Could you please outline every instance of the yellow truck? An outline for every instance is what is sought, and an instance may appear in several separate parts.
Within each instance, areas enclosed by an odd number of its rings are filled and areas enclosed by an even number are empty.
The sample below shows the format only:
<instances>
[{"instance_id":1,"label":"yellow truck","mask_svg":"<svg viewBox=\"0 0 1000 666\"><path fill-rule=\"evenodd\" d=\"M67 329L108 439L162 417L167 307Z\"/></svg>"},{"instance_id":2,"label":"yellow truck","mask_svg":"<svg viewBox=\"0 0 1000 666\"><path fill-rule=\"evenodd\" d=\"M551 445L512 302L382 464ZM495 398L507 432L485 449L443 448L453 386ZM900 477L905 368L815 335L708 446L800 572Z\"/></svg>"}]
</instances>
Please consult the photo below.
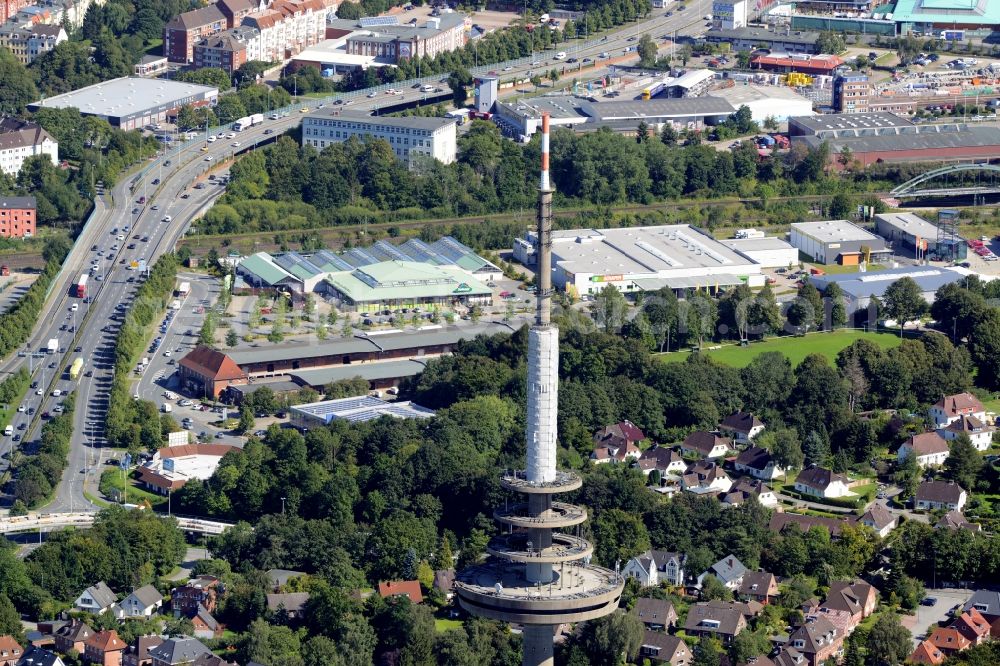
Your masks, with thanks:
<instances>
[{"instance_id":1,"label":"yellow truck","mask_svg":"<svg viewBox=\"0 0 1000 666\"><path fill-rule=\"evenodd\" d=\"M73 362L70 368L69 374L71 379L74 380L78 379L82 370L84 363L83 357L77 357Z\"/></svg>"}]
</instances>

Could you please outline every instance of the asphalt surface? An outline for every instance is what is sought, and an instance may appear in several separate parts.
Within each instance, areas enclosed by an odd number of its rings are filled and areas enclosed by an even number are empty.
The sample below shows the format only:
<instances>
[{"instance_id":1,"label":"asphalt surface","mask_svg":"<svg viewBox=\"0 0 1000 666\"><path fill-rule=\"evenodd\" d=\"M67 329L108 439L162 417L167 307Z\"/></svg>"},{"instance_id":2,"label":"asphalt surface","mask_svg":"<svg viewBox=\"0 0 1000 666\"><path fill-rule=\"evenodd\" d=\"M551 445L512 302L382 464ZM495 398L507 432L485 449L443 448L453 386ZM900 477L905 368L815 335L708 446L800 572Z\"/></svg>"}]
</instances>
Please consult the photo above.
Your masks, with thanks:
<instances>
[{"instance_id":1,"label":"asphalt surface","mask_svg":"<svg viewBox=\"0 0 1000 666\"><path fill-rule=\"evenodd\" d=\"M28 364L38 388L30 390L23 411L15 414L12 424L21 440L3 436L0 448L8 458L14 450L38 437L43 421L38 414L51 411L62 400L51 392L77 390L77 403L69 463L52 502L43 509L49 513L97 510L84 493L95 494L102 466L103 429L113 369L115 337L119 324L115 317L119 304L129 305L140 282L137 271L125 270L130 261L143 259L151 266L161 254L171 250L192 219L222 193L222 187L208 185L203 189L192 189L196 182L236 153L251 150L299 123L303 112L335 103L332 98L303 101L276 120L270 119L237 135L209 143L203 139L177 146L149 162L140 176L131 174L97 199L95 216L81 233L39 319L39 324L22 352L0 366L0 372L12 372ZM697 34L705 30L702 15L711 9L709 0L694 0L668 18L662 11L599 39L572 43L513 62L475 68L475 72L502 71L505 78L557 65L571 72L575 68L551 57L560 49L579 59L575 70L586 70L583 60L607 51L614 59L624 55L644 33L654 36ZM351 111L370 111L428 99L413 81L338 96ZM88 286L89 303L75 296L73 287L98 254L90 248L100 248L100 282L92 274ZM68 377L68 367L77 356L85 359L84 373L75 381ZM55 354L43 353L49 338L59 339L60 351ZM421 82L437 81L443 77L432 77ZM169 223L161 221L166 214L172 218ZM116 241L118 233L125 236L125 241ZM0 471L9 463L0 460ZM110 250L118 242L120 250ZM145 204L137 203L145 195Z\"/></svg>"}]
</instances>

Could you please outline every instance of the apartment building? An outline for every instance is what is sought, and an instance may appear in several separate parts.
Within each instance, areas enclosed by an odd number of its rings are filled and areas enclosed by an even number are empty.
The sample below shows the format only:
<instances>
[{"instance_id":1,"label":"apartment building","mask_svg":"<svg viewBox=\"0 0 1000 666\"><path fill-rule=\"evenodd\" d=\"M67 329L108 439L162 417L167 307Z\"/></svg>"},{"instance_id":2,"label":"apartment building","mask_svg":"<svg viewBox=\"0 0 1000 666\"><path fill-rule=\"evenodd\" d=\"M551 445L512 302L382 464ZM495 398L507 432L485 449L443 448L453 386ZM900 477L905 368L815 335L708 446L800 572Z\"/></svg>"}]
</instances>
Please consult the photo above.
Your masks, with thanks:
<instances>
[{"instance_id":1,"label":"apartment building","mask_svg":"<svg viewBox=\"0 0 1000 666\"><path fill-rule=\"evenodd\" d=\"M324 109L304 117L302 127L302 144L313 146L320 150L331 144L345 141L351 137L383 139L391 145L397 157L408 164L417 157L430 157L447 164L456 159L456 126L453 119L445 118L399 117L374 117L357 114L338 114L338 109Z\"/></svg>"},{"instance_id":2,"label":"apartment building","mask_svg":"<svg viewBox=\"0 0 1000 666\"><path fill-rule=\"evenodd\" d=\"M222 69L231 75L246 62L256 60L262 60L260 50L261 43L259 31L253 27L241 25L204 39L195 45L193 55L195 68L210 67Z\"/></svg>"},{"instance_id":3,"label":"apartment building","mask_svg":"<svg viewBox=\"0 0 1000 666\"><path fill-rule=\"evenodd\" d=\"M243 26L256 29L259 33L259 59L272 62L285 60L325 40L327 16L336 7L331 0L274 0L269 7L248 15L242 21Z\"/></svg>"},{"instance_id":4,"label":"apartment building","mask_svg":"<svg viewBox=\"0 0 1000 666\"><path fill-rule=\"evenodd\" d=\"M0 237L9 238L25 238L34 236L36 232L36 217L37 203L34 196L22 196L20 197L0 197Z\"/></svg>"},{"instance_id":5,"label":"apartment building","mask_svg":"<svg viewBox=\"0 0 1000 666\"><path fill-rule=\"evenodd\" d=\"M240 25L245 17L255 11L263 8L263 2L259 5L252 0L220 0L215 4L180 14L169 22L164 29L164 51L170 62L181 63L193 63L195 44L208 37Z\"/></svg>"},{"instance_id":6,"label":"apartment building","mask_svg":"<svg viewBox=\"0 0 1000 666\"><path fill-rule=\"evenodd\" d=\"M38 124L13 118L2 118L0 122L0 169L5 173L16 176L19 172L25 160L30 157L40 155L47 155L54 165L58 163L58 144L55 139Z\"/></svg>"}]
</instances>

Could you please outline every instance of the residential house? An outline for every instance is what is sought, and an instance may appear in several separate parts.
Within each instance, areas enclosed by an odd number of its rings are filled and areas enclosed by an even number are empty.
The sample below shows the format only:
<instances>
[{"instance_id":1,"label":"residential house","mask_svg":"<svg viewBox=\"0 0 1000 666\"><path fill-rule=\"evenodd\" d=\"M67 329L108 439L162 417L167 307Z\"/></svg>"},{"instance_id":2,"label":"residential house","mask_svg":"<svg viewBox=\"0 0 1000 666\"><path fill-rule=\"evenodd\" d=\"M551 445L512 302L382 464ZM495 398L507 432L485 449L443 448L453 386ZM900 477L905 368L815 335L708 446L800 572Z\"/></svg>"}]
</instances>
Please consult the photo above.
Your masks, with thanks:
<instances>
[{"instance_id":1,"label":"residential house","mask_svg":"<svg viewBox=\"0 0 1000 666\"><path fill-rule=\"evenodd\" d=\"M657 550L649 550L630 559L626 564L622 572L624 576L634 578L644 587L654 587L664 583L671 586L682 586L685 580L684 567L686 558L683 554Z\"/></svg>"},{"instance_id":2,"label":"residential house","mask_svg":"<svg viewBox=\"0 0 1000 666\"><path fill-rule=\"evenodd\" d=\"M191 580L184 586L175 588L171 591L171 606L175 617L182 615L190 618L199 613L199 605L210 613L214 612L218 602L218 598L221 592L220 581L217 577L205 575Z\"/></svg>"},{"instance_id":3,"label":"residential house","mask_svg":"<svg viewBox=\"0 0 1000 666\"><path fill-rule=\"evenodd\" d=\"M681 450L684 455L693 456L705 459L717 459L723 457L732 447L732 440L717 432L695 431L687 436L681 445Z\"/></svg>"},{"instance_id":4,"label":"residential house","mask_svg":"<svg viewBox=\"0 0 1000 666\"><path fill-rule=\"evenodd\" d=\"M741 477L722 498L723 503L733 506L739 506L753 497L762 505L771 508L777 507L778 503L777 497L773 490L762 481L758 479L750 479L746 477Z\"/></svg>"},{"instance_id":5,"label":"residential house","mask_svg":"<svg viewBox=\"0 0 1000 666\"><path fill-rule=\"evenodd\" d=\"M745 601L734 601L713 600L704 602L707 607L726 610L735 610L741 613L748 623L763 611L764 605L756 601L751 600Z\"/></svg>"},{"instance_id":6,"label":"residential house","mask_svg":"<svg viewBox=\"0 0 1000 666\"><path fill-rule=\"evenodd\" d=\"M270 593L266 595L267 605L269 611L273 613L278 613L283 611L289 619L302 619L304 615L304 607L310 596L308 592L297 592L293 593Z\"/></svg>"},{"instance_id":7,"label":"residential house","mask_svg":"<svg viewBox=\"0 0 1000 666\"><path fill-rule=\"evenodd\" d=\"M21 645L11 636L4 635L0 637L0 666L16 666L17 662L22 658L24 651Z\"/></svg>"},{"instance_id":8,"label":"residential house","mask_svg":"<svg viewBox=\"0 0 1000 666\"><path fill-rule=\"evenodd\" d=\"M209 653L201 656L194 660L191 664L191 666L239 666L234 662L230 662L214 654Z\"/></svg>"},{"instance_id":9,"label":"residential house","mask_svg":"<svg viewBox=\"0 0 1000 666\"><path fill-rule=\"evenodd\" d=\"M719 426L719 430L723 433L732 437L738 445L747 445L752 439L765 430L765 424L752 414L745 412L738 411L731 414L722 421Z\"/></svg>"},{"instance_id":10,"label":"residential house","mask_svg":"<svg viewBox=\"0 0 1000 666\"><path fill-rule=\"evenodd\" d=\"M148 618L155 614L162 607L163 597L153 585L146 585L134 591L113 607L114 615L118 618Z\"/></svg>"},{"instance_id":11,"label":"residential house","mask_svg":"<svg viewBox=\"0 0 1000 666\"><path fill-rule=\"evenodd\" d=\"M938 431L945 440L952 441L964 432L978 451L985 451L991 446L996 428L986 423L977 417L969 415L962 415L944 428Z\"/></svg>"},{"instance_id":12,"label":"residential house","mask_svg":"<svg viewBox=\"0 0 1000 666\"><path fill-rule=\"evenodd\" d=\"M204 606L199 605L195 614L190 617L193 627L193 634L195 638L204 639L209 639L218 637L223 632L223 627Z\"/></svg>"},{"instance_id":13,"label":"residential house","mask_svg":"<svg viewBox=\"0 0 1000 666\"><path fill-rule=\"evenodd\" d=\"M771 515L769 523L769 530L776 533L780 533L791 524L803 532L807 532L813 527L820 527L830 532L833 537L839 535L843 526L852 523L846 518L836 519L827 517L785 512L776 512Z\"/></svg>"},{"instance_id":14,"label":"residential house","mask_svg":"<svg viewBox=\"0 0 1000 666\"><path fill-rule=\"evenodd\" d=\"M936 428L944 428L962 416L972 416L985 423L986 419L984 405L974 396L968 392L943 397L929 409L930 416Z\"/></svg>"},{"instance_id":15,"label":"residential house","mask_svg":"<svg viewBox=\"0 0 1000 666\"><path fill-rule=\"evenodd\" d=\"M304 572L282 569L270 569L264 573L273 592L280 592L293 578L304 577L308 575Z\"/></svg>"},{"instance_id":16,"label":"residential house","mask_svg":"<svg viewBox=\"0 0 1000 666\"><path fill-rule=\"evenodd\" d=\"M935 528L942 529L965 529L977 532L981 531L981 525L968 521L961 511L956 510L947 512L935 525Z\"/></svg>"},{"instance_id":17,"label":"residential house","mask_svg":"<svg viewBox=\"0 0 1000 666\"><path fill-rule=\"evenodd\" d=\"M873 503L865 513L861 517L858 522L870 528L878 534L880 538L885 538L898 524L898 518L889 511L884 505Z\"/></svg>"},{"instance_id":18,"label":"residential house","mask_svg":"<svg viewBox=\"0 0 1000 666\"><path fill-rule=\"evenodd\" d=\"M653 663L660 664L669 664L673 666L686 666L693 662L693 654L684 641L677 637L655 631L645 630L639 652L639 656L648 659Z\"/></svg>"},{"instance_id":19,"label":"residential house","mask_svg":"<svg viewBox=\"0 0 1000 666\"><path fill-rule=\"evenodd\" d=\"M942 652L932 643L928 640L923 640L910 655L905 662L910 664L937 665L942 664L947 656Z\"/></svg>"},{"instance_id":20,"label":"residential house","mask_svg":"<svg viewBox=\"0 0 1000 666\"><path fill-rule=\"evenodd\" d=\"M989 639L991 630L990 622L985 619L985 617L973 608L964 612L950 624L952 627L961 633L972 642L973 645L977 645Z\"/></svg>"},{"instance_id":21,"label":"residential house","mask_svg":"<svg viewBox=\"0 0 1000 666\"><path fill-rule=\"evenodd\" d=\"M749 599L767 605L775 601L778 595L780 594L776 578L772 573L760 571L747 571L744 575L738 593L740 598Z\"/></svg>"},{"instance_id":22,"label":"residential house","mask_svg":"<svg viewBox=\"0 0 1000 666\"><path fill-rule=\"evenodd\" d=\"M733 485L732 480L719 464L710 460L702 460L692 464L681 478L681 485L683 490L698 494L727 493Z\"/></svg>"},{"instance_id":23,"label":"residential house","mask_svg":"<svg viewBox=\"0 0 1000 666\"><path fill-rule=\"evenodd\" d=\"M198 658L212 653L205 645L195 638L187 636L173 636L165 640L160 644L150 648L148 652L152 660L151 666L185 666L192 665Z\"/></svg>"},{"instance_id":24,"label":"residential house","mask_svg":"<svg viewBox=\"0 0 1000 666\"><path fill-rule=\"evenodd\" d=\"M634 452L637 458L640 452L638 445L645 437L641 429L630 421L625 420L618 423L606 426L597 431L593 437L595 450L602 447L630 453Z\"/></svg>"},{"instance_id":25,"label":"residential house","mask_svg":"<svg viewBox=\"0 0 1000 666\"><path fill-rule=\"evenodd\" d=\"M456 574L455 569L451 568L449 569L440 569L435 571L434 578L433 587L445 597L450 602L454 596L454 586Z\"/></svg>"},{"instance_id":26,"label":"residential house","mask_svg":"<svg viewBox=\"0 0 1000 666\"><path fill-rule=\"evenodd\" d=\"M746 661L737 662L736 666L776 666L776 663L769 657L765 655L750 656Z\"/></svg>"},{"instance_id":27,"label":"residential house","mask_svg":"<svg viewBox=\"0 0 1000 666\"><path fill-rule=\"evenodd\" d=\"M988 622L993 623L1000 619L1000 591L981 589L975 591L972 596L963 607L963 611L968 611L974 609L980 613Z\"/></svg>"},{"instance_id":28,"label":"residential house","mask_svg":"<svg viewBox=\"0 0 1000 666\"><path fill-rule=\"evenodd\" d=\"M937 627L931 634L927 640L940 651L947 656L966 649L972 645L972 641L956 629L952 627Z\"/></svg>"},{"instance_id":29,"label":"residential house","mask_svg":"<svg viewBox=\"0 0 1000 666\"><path fill-rule=\"evenodd\" d=\"M638 467L648 476L654 469L659 473L661 480L668 476L679 475L683 474L687 468L687 463L676 450L665 447L656 446L642 452L638 461Z\"/></svg>"},{"instance_id":30,"label":"residential house","mask_svg":"<svg viewBox=\"0 0 1000 666\"><path fill-rule=\"evenodd\" d=\"M388 581L380 582L378 586L378 592L383 599L396 596L404 596L408 597L411 603L418 604L422 603L423 598L419 582L414 579L409 581Z\"/></svg>"},{"instance_id":31,"label":"residential house","mask_svg":"<svg viewBox=\"0 0 1000 666\"><path fill-rule=\"evenodd\" d=\"M786 644L782 647L780 651L773 659L775 666L808 666L808 658L802 653Z\"/></svg>"},{"instance_id":32,"label":"residential house","mask_svg":"<svg viewBox=\"0 0 1000 666\"><path fill-rule=\"evenodd\" d=\"M152 658L149 654L149 650L153 647L160 645L164 640L161 636L155 635L150 635L137 638L124 652L122 662L122 666L151 666L152 662Z\"/></svg>"},{"instance_id":33,"label":"residential house","mask_svg":"<svg viewBox=\"0 0 1000 666\"><path fill-rule=\"evenodd\" d=\"M58 164L58 142L45 130L39 124L10 117L0 119L0 170L9 175L16 176L20 171L24 161L30 157L41 155L47 156L53 165Z\"/></svg>"},{"instance_id":34,"label":"residential house","mask_svg":"<svg viewBox=\"0 0 1000 666\"><path fill-rule=\"evenodd\" d=\"M932 510L936 509L961 510L967 501L967 492L952 481L926 480L919 485L915 496L914 505L916 509Z\"/></svg>"},{"instance_id":35,"label":"residential house","mask_svg":"<svg viewBox=\"0 0 1000 666\"><path fill-rule=\"evenodd\" d=\"M68 624L62 626L55 632L54 639L54 646L57 652L65 654L72 650L80 654L84 653L84 643L96 632L85 623L76 619L72 619Z\"/></svg>"},{"instance_id":36,"label":"residential house","mask_svg":"<svg viewBox=\"0 0 1000 666\"><path fill-rule=\"evenodd\" d=\"M735 608L728 608L714 607L704 603L695 603L689 609L684 628L685 632L688 636L699 637L706 636L718 638L724 645L730 645L735 637L746 628L747 622L743 614Z\"/></svg>"},{"instance_id":37,"label":"residential house","mask_svg":"<svg viewBox=\"0 0 1000 666\"><path fill-rule=\"evenodd\" d=\"M826 499L843 497L851 494L847 477L818 466L810 466L800 472L795 481L794 487L797 492L807 495Z\"/></svg>"},{"instance_id":38,"label":"residential house","mask_svg":"<svg viewBox=\"0 0 1000 666\"><path fill-rule=\"evenodd\" d=\"M121 666L124 652L127 645L118 635L115 630L104 630L94 634L85 642L83 657L86 662L98 666Z\"/></svg>"},{"instance_id":39,"label":"residential house","mask_svg":"<svg viewBox=\"0 0 1000 666\"><path fill-rule=\"evenodd\" d=\"M901 462L908 456L913 456L919 467L937 466L942 465L949 455L949 445L939 433L933 431L913 435L901 444L897 452L897 461Z\"/></svg>"},{"instance_id":40,"label":"residential house","mask_svg":"<svg viewBox=\"0 0 1000 666\"><path fill-rule=\"evenodd\" d=\"M638 598L633 612L645 626L649 630L662 632L676 624L678 617L672 603L666 600L649 598Z\"/></svg>"},{"instance_id":41,"label":"residential house","mask_svg":"<svg viewBox=\"0 0 1000 666\"><path fill-rule=\"evenodd\" d=\"M797 651L805 657L805 666L821 666L831 659L838 659L843 650L843 643L845 636L827 619L821 615L807 617L803 624L793 630L789 637L787 645Z\"/></svg>"},{"instance_id":42,"label":"residential house","mask_svg":"<svg viewBox=\"0 0 1000 666\"><path fill-rule=\"evenodd\" d=\"M862 581L831 581L826 599L825 598L821 608L848 612L851 616L850 632L863 620L870 616L876 610L878 599L878 590L873 586Z\"/></svg>"},{"instance_id":43,"label":"residential house","mask_svg":"<svg viewBox=\"0 0 1000 666\"><path fill-rule=\"evenodd\" d=\"M747 474L755 478L769 481L784 475L785 471L774 459L770 452L765 448L757 446L752 446L741 452L737 457L734 464L734 468L738 472Z\"/></svg>"},{"instance_id":44,"label":"residential house","mask_svg":"<svg viewBox=\"0 0 1000 666\"><path fill-rule=\"evenodd\" d=\"M18 663L18 666L66 666L62 659L58 655L51 651L35 646L29 646L21 659Z\"/></svg>"},{"instance_id":45,"label":"residential house","mask_svg":"<svg viewBox=\"0 0 1000 666\"><path fill-rule=\"evenodd\" d=\"M102 580L96 584L86 589L74 602L74 607L78 610L99 615L110 610L116 601L116 596L112 590Z\"/></svg>"},{"instance_id":46,"label":"residential house","mask_svg":"<svg viewBox=\"0 0 1000 666\"><path fill-rule=\"evenodd\" d=\"M699 589L703 586L703 582L707 576L714 576L727 588L733 590L739 589L746 572L746 567L734 555L729 555L714 564L707 570L699 575L697 581L697 586Z\"/></svg>"}]
</instances>

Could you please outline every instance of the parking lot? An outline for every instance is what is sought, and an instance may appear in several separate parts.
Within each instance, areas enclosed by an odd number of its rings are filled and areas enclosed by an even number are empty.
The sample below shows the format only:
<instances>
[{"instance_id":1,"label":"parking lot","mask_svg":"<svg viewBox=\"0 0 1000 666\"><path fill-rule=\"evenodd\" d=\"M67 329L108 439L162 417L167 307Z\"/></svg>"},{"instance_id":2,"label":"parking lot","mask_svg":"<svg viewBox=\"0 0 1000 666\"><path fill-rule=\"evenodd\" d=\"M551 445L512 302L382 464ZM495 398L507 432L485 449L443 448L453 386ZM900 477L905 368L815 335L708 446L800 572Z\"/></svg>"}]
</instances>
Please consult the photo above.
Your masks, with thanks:
<instances>
[{"instance_id":1,"label":"parking lot","mask_svg":"<svg viewBox=\"0 0 1000 666\"><path fill-rule=\"evenodd\" d=\"M907 615L901 616L901 622L912 634L914 647L928 635L928 628L941 622L948 618L952 610L965 604L971 597L973 591L953 588L944 588L940 589L928 589L924 604L928 604L931 598L937 601L932 605L919 605L914 615Z\"/></svg>"}]
</instances>

